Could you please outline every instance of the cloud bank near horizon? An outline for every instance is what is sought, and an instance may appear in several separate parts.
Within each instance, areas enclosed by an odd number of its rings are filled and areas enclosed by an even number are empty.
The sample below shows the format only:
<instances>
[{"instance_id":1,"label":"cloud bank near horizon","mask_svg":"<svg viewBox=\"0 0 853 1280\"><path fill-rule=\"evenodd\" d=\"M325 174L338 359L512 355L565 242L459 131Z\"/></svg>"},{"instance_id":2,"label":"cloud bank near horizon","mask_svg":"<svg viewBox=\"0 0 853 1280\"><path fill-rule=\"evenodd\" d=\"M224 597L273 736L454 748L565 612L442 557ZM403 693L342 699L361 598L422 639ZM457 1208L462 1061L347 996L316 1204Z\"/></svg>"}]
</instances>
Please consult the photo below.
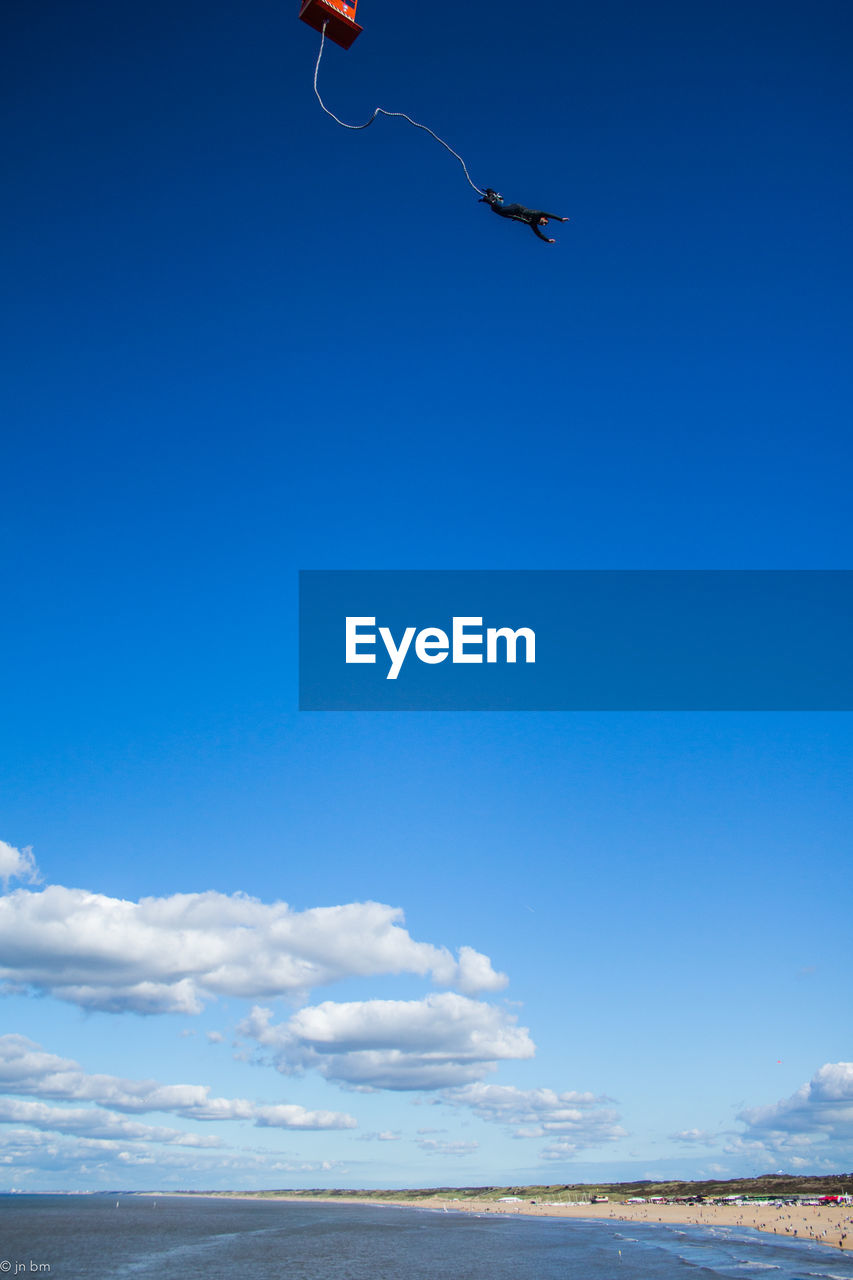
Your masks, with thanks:
<instances>
[{"instance_id":1,"label":"cloud bank near horizon","mask_svg":"<svg viewBox=\"0 0 853 1280\"><path fill-rule=\"evenodd\" d=\"M736 1117L745 1127L745 1133L732 1140L725 1150L731 1154L751 1153L756 1156L766 1153L776 1159L784 1157L793 1169L821 1163L826 1167L834 1167L838 1159L849 1159L849 1145L853 1137L853 1062L842 1061L822 1065L812 1077L790 1096L770 1105L746 1108Z\"/></svg>"},{"instance_id":2,"label":"cloud bank near horizon","mask_svg":"<svg viewBox=\"0 0 853 1280\"><path fill-rule=\"evenodd\" d=\"M151 1170L160 1182L182 1184L188 1175L203 1176L208 1184L215 1179L243 1178L264 1177L276 1174L326 1175L333 1171L342 1176L347 1172L340 1160L306 1160L293 1153L272 1154L249 1151L233 1151L221 1145L211 1149L156 1145L139 1140L131 1142L125 1137L98 1138L42 1132L31 1128L9 1130L4 1143L4 1159L8 1171L14 1169L15 1180L21 1181L42 1174L50 1175L83 1173L92 1178L115 1181L117 1175L135 1170Z\"/></svg>"},{"instance_id":3,"label":"cloud bank near horizon","mask_svg":"<svg viewBox=\"0 0 853 1280\"><path fill-rule=\"evenodd\" d=\"M696 1128L681 1130L669 1135L671 1140L681 1145L721 1149L725 1155L748 1160L755 1166L773 1168L782 1161L790 1171L813 1169L834 1170L848 1163L850 1142L853 1137L853 1063L844 1061L822 1065L808 1081L788 1097L774 1103L742 1109L735 1118L742 1126L741 1130L724 1129L714 1133Z\"/></svg>"}]
</instances>

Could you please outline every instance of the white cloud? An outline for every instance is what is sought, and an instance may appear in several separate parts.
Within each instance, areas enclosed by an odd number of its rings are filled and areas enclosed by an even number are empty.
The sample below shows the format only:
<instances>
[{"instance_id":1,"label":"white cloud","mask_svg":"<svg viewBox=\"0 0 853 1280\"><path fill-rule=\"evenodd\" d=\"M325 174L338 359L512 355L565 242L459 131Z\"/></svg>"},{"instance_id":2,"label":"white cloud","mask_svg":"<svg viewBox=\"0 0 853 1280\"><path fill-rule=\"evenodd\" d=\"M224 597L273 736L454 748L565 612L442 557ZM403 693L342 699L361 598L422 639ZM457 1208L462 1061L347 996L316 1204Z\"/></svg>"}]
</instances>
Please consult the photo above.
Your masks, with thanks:
<instances>
[{"instance_id":1,"label":"white cloud","mask_svg":"<svg viewBox=\"0 0 853 1280\"><path fill-rule=\"evenodd\" d=\"M401 1090L434 1090L479 1079L500 1060L530 1058L536 1050L526 1028L516 1026L516 1017L490 1005L449 991L416 1001L375 1000L346 1003L326 1002L300 1010L284 1024L272 1025L270 1010L255 1007L237 1030L272 1051L274 1065L284 1073L312 1066L327 1078L355 1086Z\"/></svg>"},{"instance_id":2,"label":"white cloud","mask_svg":"<svg viewBox=\"0 0 853 1280\"><path fill-rule=\"evenodd\" d=\"M560 1138L552 1141L545 1146L540 1153L541 1159L552 1161L566 1161L574 1159L581 1149L590 1144L576 1142L566 1138Z\"/></svg>"},{"instance_id":3,"label":"white cloud","mask_svg":"<svg viewBox=\"0 0 853 1280\"><path fill-rule=\"evenodd\" d=\"M102 1109L88 1109L51 1106L40 1101L0 1098L0 1123L22 1124L37 1130L96 1138L113 1138L198 1147L220 1146L220 1139L141 1123Z\"/></svg>"},{"instance_id":4,"label":"white cloud","mask_svg":"<svg viewBox=\"0 0 853 1280\"><path fill-rule=\"evenodd\" d=\"M294 1104L261 1105L247 1100L211 1097L209 1086L190 1084L163 1085L154 1080L133 1080L102 1074L87 1074L76 1063L43 1051L40 1046L19 1035L0 1036L0 1093L67 1102L92 1102L115 1113L135 1114L163 1112L194 1120L247 1120L258 1126L305 1130L347 1129L356 1127L356 1119L345 1113L309 1110ZM0 1112L0 1122L23 1120L23 1114ZM54 1109L60 1119L82 1113Z\"/></svg>"},{"instance_id":5,"label":"white cloud","mask_svg":"<svg viewBox=\"0 0 853 1280\"><path fill-rule=\"evenodd\" d=\"M0 880L6 889L11 879L23 880L29 883L38 883L41 878L30 846L18 849L4 841L0 840Z\"/></svg>"},{"instance_id":6,"label":"white cloud","mask_svg":"<svg viewBox=\"0 0 853 1280\"><path fill-rule=\"evenodd\" d=\"M788 1098L768 1106L744 1109L737 1117L752 1131L779 1131L790 1132L813 1131L836 1135L853 1136L853 1062L840 1062L823 1065L809 1081Z\"/></svg>"},{"instance_id":7,"label":"white cloud","mask_svg":"<svg viewBox=\"0 0 853 1280\"><path fill-rule=\"evenodd\" d=\"M306 1130L355 1128L357 1123L352 1117L345 1114L322 1110L307 1110L301 1106L289 1104L278 1104L266 1106L254 1106L255 1123L259 1126Z\"/></svg>"},{"instance_id":8,"label":"white cloud","mask_svg":"<svg viewBox=\"0 0 853 1280\"><path fill-rule=\"evenodd\" d=\"M446 948L414 940L403 926L402 909L371 902L294 911L284 902L264 903L242 894L200 893L127 901L72 888L50 886L39 892L21 889L0 898L0 981L15 990L45 992L85 1008L114 1011L198 1013L206 1001L221 995L259 999L298 994L345 978L407 973L430 977L438 984L471 992L500 990L508 979L494 970L488 958L465 946L456 960Z\"/></svg>"},{"instance_id":9,"label":"white cloud","mask_svg":"<svg viewBox=\"0 0 853 1280\"><path fill-rule=\"evenodd\" d=\"M773 1104L745 1109L737 1117L746 1131L731 1141L725 1150L730 1154L785 1155L789 1164L815 1163L832 1155L843 1161L849 1162L853 1132L853 1062L826 1063L791 1096Z\"/></svg>"},{"instance_id":10,"label":"white cloud","mask_svg":"<svg viewBox=\"0 0 853 1280\"><path fill-rule=\"evenodd\" d=\"M524 1090L511 1086L476 1083L444 1091L442 1100L455 1106L469 1108L483 1120L512 1127L517 1138L551 1138L541 1153L544 1159L563 1159L574 1155L578 1151L622 1138L626 1132L618 1123L619 1115L605 1104L608 1099L586 1092L570 1091L559 1093L546 1088Z\"/></svg>"},{"instance_id":11,"label":"white cloud","mask_svg":"<svg viewBox=\"0 0 853 1280\"><path fill-rule=\"evenodd\" d=\"M698 1129L690 1129L671 1134L671 1139L684 1144L714 1146L721 1144L724 1154L762 1169L776 1169L781 1162L789 1170L810 1168L815 1171L848 1165L853 1151L853 1062L826 1063L804 1084L790 1096L772 1104L744 1109L736 1116L743 1130L714 1134Z\"/></svg>"}]
</instances>

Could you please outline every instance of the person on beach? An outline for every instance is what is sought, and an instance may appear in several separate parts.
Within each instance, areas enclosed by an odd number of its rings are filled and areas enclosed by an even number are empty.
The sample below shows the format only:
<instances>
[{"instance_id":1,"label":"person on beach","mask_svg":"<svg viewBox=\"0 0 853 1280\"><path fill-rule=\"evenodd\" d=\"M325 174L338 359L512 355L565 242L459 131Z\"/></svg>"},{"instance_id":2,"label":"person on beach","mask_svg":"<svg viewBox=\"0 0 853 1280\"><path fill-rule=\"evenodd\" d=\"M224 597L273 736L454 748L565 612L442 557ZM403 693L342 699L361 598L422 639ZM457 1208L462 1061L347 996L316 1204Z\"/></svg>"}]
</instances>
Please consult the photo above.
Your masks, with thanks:
<instances>
[{"instance_id":1,"label":"person on beach","mask_svg":"<svg viewBox=\"0 0 853 1280\"><path fill-rule=\"evenodd\" d=\"M540 229L541 226L546 226L550 220L566 222L570 219L539 210L532 210L522 205L515 203L505 204L501 195L493 189L488 188L485 195L478 201L488 205L492 211L502 217L528 224L541 241L552 244L556 241L544 235Z\"/></svg>"}]
</instances>

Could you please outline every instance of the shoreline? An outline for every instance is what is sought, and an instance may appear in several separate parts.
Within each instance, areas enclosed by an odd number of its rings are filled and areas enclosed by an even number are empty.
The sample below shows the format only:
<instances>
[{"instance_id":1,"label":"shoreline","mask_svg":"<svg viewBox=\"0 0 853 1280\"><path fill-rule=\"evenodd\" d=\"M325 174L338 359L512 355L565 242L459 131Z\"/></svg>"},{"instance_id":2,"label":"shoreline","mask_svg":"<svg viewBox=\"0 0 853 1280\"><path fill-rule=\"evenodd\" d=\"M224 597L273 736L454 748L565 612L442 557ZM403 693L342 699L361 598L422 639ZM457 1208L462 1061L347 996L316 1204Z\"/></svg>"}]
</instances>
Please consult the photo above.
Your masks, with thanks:
<instances>
[{"instance_id":1,"label":"shoreline","mask_svg":"<svg viewBox=\"0 0 853 1280\"><path fill-rule=\"evenodd\" d=\"M383 1206L513 1216L530 1216L637 1224L648 1223L712 1228L722 1226L752 1228L768 1235L820 1244L839 1252L853 1253L853 1206L805 1206L744 1205L738 1206L658 1204L631 1204L612 1202L601 1204L523 1202L519 1203L500 1203L487 1199L456 1199L449 1195L422 1196L415 1199L336 1195L259 1194L232 1192L212 1193L198 1193L208 1198L276 1201L292 1203L345 1204ZM177 1194L191 1196L196 1193L159 1191L138 1194L167 1196Z\"/></svg>"}]
</instances>

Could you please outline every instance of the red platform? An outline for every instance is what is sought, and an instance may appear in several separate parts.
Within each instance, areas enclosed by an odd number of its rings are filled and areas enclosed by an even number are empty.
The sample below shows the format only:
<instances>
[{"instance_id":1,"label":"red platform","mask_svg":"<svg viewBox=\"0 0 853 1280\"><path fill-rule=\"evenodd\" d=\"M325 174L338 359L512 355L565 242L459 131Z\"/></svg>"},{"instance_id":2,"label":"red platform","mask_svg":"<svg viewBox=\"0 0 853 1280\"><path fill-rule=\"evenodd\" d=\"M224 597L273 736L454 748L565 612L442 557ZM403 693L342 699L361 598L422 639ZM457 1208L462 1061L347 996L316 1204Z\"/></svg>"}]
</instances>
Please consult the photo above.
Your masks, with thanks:
<instances>
[{"instance_id":1,"label":"red platform","mask_svg":"<svg viewBox=\"0 0 853 1280\"><path fill-rule=\"evenodd\" d=\"M298 17L317 31L321 31L326 23L326 38L344 48L348 49L363 29L355 20L356 6L357 0L350 4L345 0L304 0Z\"/></svg>"}]
</instances>

